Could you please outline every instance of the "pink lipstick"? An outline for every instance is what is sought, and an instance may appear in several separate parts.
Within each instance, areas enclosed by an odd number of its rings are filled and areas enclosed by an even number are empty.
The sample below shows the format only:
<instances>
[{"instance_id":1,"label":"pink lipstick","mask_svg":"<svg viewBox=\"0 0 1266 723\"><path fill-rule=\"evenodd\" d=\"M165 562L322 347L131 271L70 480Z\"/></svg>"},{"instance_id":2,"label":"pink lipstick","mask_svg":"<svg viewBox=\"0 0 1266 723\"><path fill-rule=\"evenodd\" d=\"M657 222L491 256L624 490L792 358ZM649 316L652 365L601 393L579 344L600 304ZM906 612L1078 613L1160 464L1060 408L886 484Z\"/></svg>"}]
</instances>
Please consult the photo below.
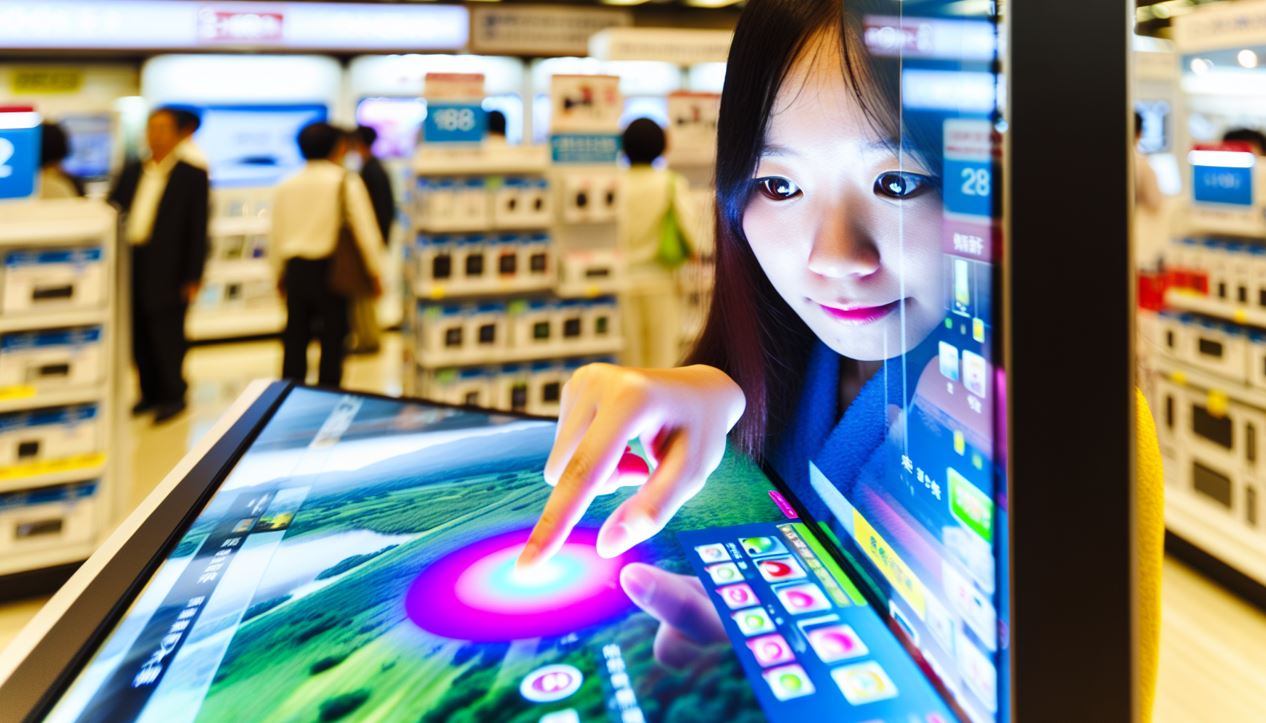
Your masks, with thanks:
<instances>
[{"instance_id":1,"label":"pink lipstick","mask_svg":"<svg viewBox=\"0 0 1266 723\"><path fill-rule=\"evenodd\" d=\"M881 306L852 306L844 308L818 303L824 312L833 318L854 325L863 325L872 323L885 317L898 308L902 301L898 300Z\"/></svg>"}]
</instances>

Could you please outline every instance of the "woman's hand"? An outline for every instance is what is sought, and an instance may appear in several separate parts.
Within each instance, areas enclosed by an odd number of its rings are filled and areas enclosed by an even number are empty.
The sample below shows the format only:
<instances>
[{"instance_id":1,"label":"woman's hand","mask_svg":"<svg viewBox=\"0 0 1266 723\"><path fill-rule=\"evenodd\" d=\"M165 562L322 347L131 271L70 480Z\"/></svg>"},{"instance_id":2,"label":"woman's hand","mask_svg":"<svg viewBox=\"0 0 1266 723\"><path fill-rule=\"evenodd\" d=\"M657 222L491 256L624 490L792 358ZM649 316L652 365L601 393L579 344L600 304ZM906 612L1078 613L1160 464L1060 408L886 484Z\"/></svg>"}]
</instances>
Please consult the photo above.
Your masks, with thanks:
<instances>
[{"instance_id":1,"label":"woman's hand","mask_svg":"<svg viewBox=\"0 0 1266 723\"><path fill-rule=\"evenodd\" d=\"M656 660L669 667L678 669L688 667L702 653L705 646L728 641L721 619L698 578L669 572L643 563L630 563L621 570L620 583L625 592L638 607L660 621L653 649Z\"/></svg>"},{"instance_id":2,"label":"woman's hand","mask_svg":"<svg viewBox=\"0 0 1266 723\"><path fill-rule=\"evenodd\" d=\"M746 402L740 387L721 371L704 365L658 370L624 368L606 364L594 364L580 368L564 388L554 447L544 470L545 480L555 488L517 563L522 569L544 561L556 553L597 495L611 492L626 484L645 483L606 520L599 532L596 549L602 557L615 557L660 531L684 503L695 495L723 458L727 434L741 416ZM629 439L638 438L657 466L648 479L633 477L619 468Z\"/></svg>"}]
</instances>

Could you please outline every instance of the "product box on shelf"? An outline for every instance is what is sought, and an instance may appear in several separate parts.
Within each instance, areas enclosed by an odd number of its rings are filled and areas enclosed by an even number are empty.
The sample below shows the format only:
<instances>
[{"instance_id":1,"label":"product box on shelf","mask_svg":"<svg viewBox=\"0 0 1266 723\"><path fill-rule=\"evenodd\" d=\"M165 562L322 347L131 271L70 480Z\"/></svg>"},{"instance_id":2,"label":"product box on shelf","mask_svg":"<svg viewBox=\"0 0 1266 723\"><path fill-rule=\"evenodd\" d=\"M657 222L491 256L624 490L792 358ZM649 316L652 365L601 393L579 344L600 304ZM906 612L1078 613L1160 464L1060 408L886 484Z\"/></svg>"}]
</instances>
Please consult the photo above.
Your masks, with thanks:
<instances>
[{"instance_id":1,"label":"product box on shelf","mask_svg":"<svg viewBox=\"0 0 1266 723\"><path fill-rule=\"evenodd\" d=\"M428 398L447 403L489 407L493 402L495 371L482 367L442 370L434 373L423 387Z\"/></svg>"},{"instance_id":2,"label":"product box on shelf","mask_svg":"<svg viewBox=\"0 0 1266 723\"><path fill-rule=\"evenodd\" d=\"M416 238L414 265L416 279L425 284L437 283L446 284L453 280L455 270L454 265L456 250L456 240L453 236L420 234Z\"/></svg>"},{"instance_id":3,"label":"product box on shelf","mask_svg":"<svg viewBox=\"0 0 1266 723\"><path fill-rule=\"evenodd\" d=\"M491 245L492 267L497 278L503 283L512 283L518 280L525 273L520 254L521 238L518 234L500 234L491 238Z\"/></svg>"},{"instance_id":4,"label":"product box on shelf","mask_svg":"<svg viewBox=\"0 0 1266 723\"><path fill-rule=\"evenodd\" d=\"M467 178L460 182L460 189L458 192L457 229L475 231L487 229L491 226L491 212L489 191L487 181L482 178Z\"/></svg>"},{"instance_id":5,"label":"product box on shelf","mask_svg":"<svg viewBox=\"0 0 1266 723\"><path fill-rule=\"evenodd\" d=\"M1249 332L1248 355L1248 368L1249 376L1248 380L1250 385L1266 392L1266 332L1254 330Z\"/></svg>"},{"instance_id":6,"label":"product box on shelf","mask_svg":"<svg viewBox=\"0 0 1266 723\"><path fill-rule=\"evenodd\" d=\"M482 235L473 234L461 237L457 242L456 247L457 252L456 257L458 262L460 273L458 277L460 283L475 286L485 284L492 275L488 261L488 246L486 238Z\"/></svg>"},{"instance_id":7,"label":"product box on shelf","mask_svg":"<svg viewBox=\"0 0 1266 723\"><path fill-rule=\"evenodd\" d=\"M1195 326L1192 315L1169 311L1165 311L1157 314L1157 324L1159 328L1159 343L1163 352L1176 361L1183 362L1191 362Z\"/></svg>"},{"instance_id":8,"label":"product box on shelf","mask_svg":"<svg viewBox=\"0 0 1266 723\"><path fill-rule=\"evenodd\" d=\"M554 274L554 265L549 234L543 233L533 233L520 237L519 253L520 257L519 267L529 278L544 280L553 280Z\"/></svg>"},{"instance_id":9,"label":"product box on shelf","mask_svg":"<svg viewBox=\"0 0 1266 723\"><path fill-rule=\"evenodd\" d=\"M611 170L596 171L592 169L582 170L569 170L563 175L562 190L563 201L561 215L563 222L570 224L592 224L615 223L619 209L619 176Z\"/></svg>"},{"instance_id":10,"label":"product box on shelf","mask_svg":"<svg viewBox=\"0 0 1266 723\"><path fill-rule=\"evenodd\" d=\"M0 388L29 385L49 388L89 386L99 383L104 376L106 362L103 341L103 328L98 326L69 329L57 329L12 333L0 336Z\"/></svg>"},{"instance_id":11,"label":"product box on shelf","mask_svg":"<svg viewBox=\"0 0 1266 723\"><path fill-rule=\"evenodd\" d=\"M596 342L620 337L620 319L619 308L615 297L608 296L599 298L588 302L585 307L585 335Z\"/></svg>"},{"instance_id":12,"label":"product box on shelf","mask_svg":"<svg viewBox=\"0 0 1266 723\"><path fill-rule=\"evenodd\" d=\"M103 249L97 247L27 250L11 250L4 254L2 287L3 291L3 314L98 307L104 304L107 283Z\"/></svg>"},{"instance_id":13,"label":"product box on shelf","mask_svg":"<svg viewBox=\"0 0 1266 723\"><path fill-rule=\"evenodd\" d=\"M558 313L553 303L539 300L513 302L510 306L510 345L514 348L526 348L550 345L557 342L559 335L556 331L558 327Z\"/></svg>"},{"instance_id":14,"label":"product box on shelf","mask_svg":"<svg viewBox=\"0 0 1266 723\"><path fill-rule=\"evenodd\" d=\"M560 293L569 296L593 296L618 290L623 278L621 253L613 249L576 249L565 252L559 260L560 268Z\"/></svg>"},{"instance_id":15,"label":"product box on shelf","mask_svg":"<svg viewBox=\"0 0 1266 723\"><path fill-rule=\"evenodd\" d=\"M515 364L503 366L495 381L496 394L494 400L494 406L499 409L520 412L527 412L531 398L532 374L531 365Z\"/></svg>"},{"instance_id":16,"label":"product box on shelf","mask_svg":"<svg viewBox=\"0 0 1266 723\"><path fill-rule=\"evenodd\" d=\"M427 360L437 365L443 364L440 360L450 357L460 357L467 347L467 322L466 309L459 305L437 305L422 303L418 305L416 321L417 346L419 353L431 358Z\"/></svg>"},{"instance_id":17,"label":"product box on shelf","mask_svg":"<svg viewBox=\"0 0 1266 723\"><path fill-rule=\"evenodd\" d=\"M488 352L499 352L506 347L508 336L508 320L505 303L485 303L465 308L466 322L465 337L469 347Z\"/></svg>"},{"instance_id":18,"label":"product box on shelf","mask_svg":"<svg viewBox=\"0 0 1266 723\"><path fill-rule=\"evenodd\" d=\"M0 494L0 559L15 556L27 551L42 550L59 546L85 544L91 541L95 533L99 500L97 480Z\"/></svg>"},{"instance_id":19,"label":"product box on shelf","mask_svg":"<svg viewBox=\"0 0 1266 723\"><path fill-rule=\"evenodd\" d=\"M1225 395L1194 387L1185 387L1182 399L1185 405L1184 414L1187 423L1185 444L1190 453L1207 463L1233 476L1244 465L1246 446L1246 408L1232 403Z\"/></svg>"},{"instance_id":20,"label":"product box on shelf","mask_svg":"<svg viewBox=\"0 0 1266 723\"><path fill-rule=\"evenodd\" d=\"M540 414L557 414L561 402L562 388L570 377L573 370L562 364L554 362L540 362L532 366L529 388L529 411Z\"/></svg>"},{"instance_id":21,"label":"product box on shelf","mask_svg":"<svg viewBox=\"0 0 1266 723\"><path fill-rule=\"evenodd\" d=\"M497 228L516 229L545 228L553 221L549 182L543 178L517 177L507 177L501 181L500 185L494 193L493 210L493 223Z\"/></svg>"},{"instance_id":22,"label":"product box on shelf","mask_svg":"<svg viewBox=\"0 0 1266 723\"><path fill-rule=\"evenodd\" d=\"M466 232L483 230L490 225L490 208L486 182L482 179L424 178L418 180L417 210L421 228L433 232Z\"/></svg>"},{"instance_id":23,"label":"product box on shelf","mask_svg":"<svg viewBox=\"0 0 1266 723\"><path fill-rule=\"evenodd\" d=\"M1188 419L1190 414L1184 388L1165 377L1160 377L1156 384L1156 396L1151 405L1155 417L1160 451L1166 469L1185 469L1186 431L1190 426Z\"/></svg>"},{"instance_id":24,"label":"product box on shelf","mask_svg":"<svg viewBox=\"0 0 1266 723\"><path fill-rule=\"evenodd\" d=\"M1249 335L1243 327L1209 319L1198 319L1193 328L1189 361L1193 366L1236 381L1246 383L1249 377Z\"/></svg>"},{"instance_id":25,"label":"product box on shelf","mask_svg":"<svg viewBox=\"0 0 1266 723\"><path fill-rule=\"evenodd\" d=\"M0 415L0 469L13 465L30 465L90 455L101 450L103 420L100 419L98 405L93 404L18 412Z\"/></svg>"},{"instance_id":26,"label":"product box on shelf","mask_svg":"<svg viewBox=\"0 0 1266 723\"><path fill-rule=\"evenodd\" d=\"M556 314L557 326L560 340L564 342L576 343L586 338L587 304L579 300L565 300L556 303Z\"/></svg>"}]
</instances>

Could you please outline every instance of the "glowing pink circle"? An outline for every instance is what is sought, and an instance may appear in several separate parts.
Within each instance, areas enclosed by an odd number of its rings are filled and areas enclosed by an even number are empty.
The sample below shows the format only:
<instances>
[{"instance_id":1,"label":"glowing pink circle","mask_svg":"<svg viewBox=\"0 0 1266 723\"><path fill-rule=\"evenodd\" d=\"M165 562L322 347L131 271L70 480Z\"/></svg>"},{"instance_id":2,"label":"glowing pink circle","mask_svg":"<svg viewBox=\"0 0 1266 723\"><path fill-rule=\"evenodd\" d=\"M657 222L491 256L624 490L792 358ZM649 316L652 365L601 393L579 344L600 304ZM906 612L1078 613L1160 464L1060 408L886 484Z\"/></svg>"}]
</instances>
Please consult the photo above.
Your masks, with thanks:
<instances>
[{"instance_id":1,"label":"glowing pink circle","mask_svg":"<svg viewBox=\"0 0 1266 723\"><path fill-rule=\"evenodd\" d=\"M513 565L531 530L523 529L494 536L451 552L422 571L410 586L405 598L406 614L420 628L439 637L476 642L501 642L564 635L618 618L633 607L619 584L619 571L630 561L629 556L607 560L596 555L596 529L575 529L554 560L525 580L513 574Z\"/></svg>"}]
</instances>

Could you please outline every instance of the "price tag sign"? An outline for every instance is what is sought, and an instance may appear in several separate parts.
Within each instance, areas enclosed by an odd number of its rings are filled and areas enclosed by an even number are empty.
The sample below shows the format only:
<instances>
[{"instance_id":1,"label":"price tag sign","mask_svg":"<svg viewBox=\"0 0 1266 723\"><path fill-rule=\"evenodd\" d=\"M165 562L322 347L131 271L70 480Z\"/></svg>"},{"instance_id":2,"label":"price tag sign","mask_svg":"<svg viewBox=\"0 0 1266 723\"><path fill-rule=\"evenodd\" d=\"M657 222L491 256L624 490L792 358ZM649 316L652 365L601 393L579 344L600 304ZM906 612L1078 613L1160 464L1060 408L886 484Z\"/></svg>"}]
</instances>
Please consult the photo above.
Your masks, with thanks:
<instances>
[{"instance_id":1,"label":"price tag sign","mask_svg":"<svg viewBox=\"0 0 1266 723\"><path fill-rule=\"evenodd\" d=\"M479 104L471 103L433 103L428 106L424 126L424 140L428 143L480 143L486 134L487 125L485 112Z\"/></svg>"},{"instance_id":2,"label":"price tag sign","mask_svg":"<svg viewBox=\"0 0 1266 723\"><path fill-rule=\"evenodd\" d=\"M34 194L37 174L40 144L40 117L31 106L8 107L0 106L0 199L25 198Z\"/></svg>"},{"instance_id":3,"label":"price tag sign","mask_svg":"<svg viewBox=\"0 0 1266 723\"><path fill-rule=\"evenodd\" d=\"M427 111L423 126L423 138L426 143L454 143L465 144L480 143L486 134L487 126L486 114L481 105L485 91L485 77L480 74L429 73L425 77Z\"/></svg>"},{"instance_id":4,"label":"price tag sign","mask_svg":"<svg viewBox=\"0 0 1266 723\"><path fill-rule=\"evenodd\" d=\"M944 210L952 214L988 219L995 215L995 200L1001 195L994 193L993 183L999 150L992 126L987 120L953 119L945 122L943 185Z\"/></svg>"}]
</instances>

